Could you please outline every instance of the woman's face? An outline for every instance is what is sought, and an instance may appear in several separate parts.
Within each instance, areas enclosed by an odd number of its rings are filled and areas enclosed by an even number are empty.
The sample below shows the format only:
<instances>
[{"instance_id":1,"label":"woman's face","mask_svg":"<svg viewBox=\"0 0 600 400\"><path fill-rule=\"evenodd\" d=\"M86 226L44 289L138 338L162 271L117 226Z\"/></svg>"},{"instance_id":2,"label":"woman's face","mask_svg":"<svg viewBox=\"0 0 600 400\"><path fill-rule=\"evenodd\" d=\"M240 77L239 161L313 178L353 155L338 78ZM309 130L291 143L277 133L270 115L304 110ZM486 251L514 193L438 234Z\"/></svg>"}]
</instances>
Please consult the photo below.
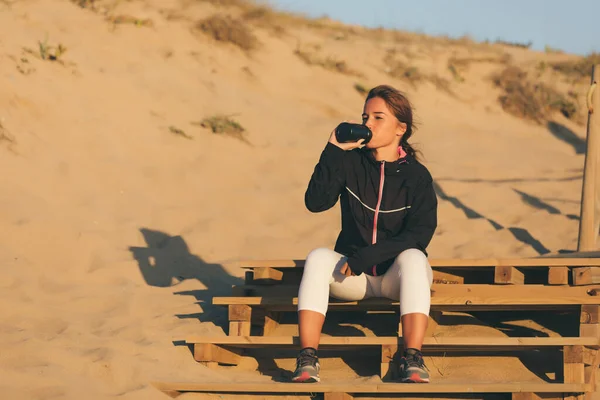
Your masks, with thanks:
<instances>
[{"instance_id":1,"label":"woman's face","mask_svg":"<svg viewBox=\"0 0 600 400\"><path fill-rule=\"evenodd\" d=\"M366 147L372 149L384 147L388 146L392 144L398 145L402 136L406 130L406 124L399 122L382 98L375 97L368 100L365 104L362 118L363 124L370 128L373 134L372 139L367 143Z\"/></svg>"}]
</instances>

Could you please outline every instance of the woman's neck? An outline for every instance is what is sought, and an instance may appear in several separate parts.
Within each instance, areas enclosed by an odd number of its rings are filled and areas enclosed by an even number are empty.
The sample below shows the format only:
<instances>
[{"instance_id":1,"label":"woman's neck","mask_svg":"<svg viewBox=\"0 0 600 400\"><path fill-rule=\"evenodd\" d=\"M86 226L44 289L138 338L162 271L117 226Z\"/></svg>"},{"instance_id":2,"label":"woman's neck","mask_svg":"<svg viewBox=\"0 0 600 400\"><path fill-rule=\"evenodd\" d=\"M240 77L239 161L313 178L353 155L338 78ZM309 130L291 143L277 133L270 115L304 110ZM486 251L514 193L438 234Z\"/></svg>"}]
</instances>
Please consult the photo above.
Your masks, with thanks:
<instances>
[{"instance_id":1,"label":"woman's neck","mask_svg":"<svg viewBox=\"0 0 600 400\"><path fill-rule=\"evenodd\" d=\"M400 157L398 153L398 145L390 145L392 146L381 147L383 148L372 149L372 154L377 161L396 162Z\"/></svg>"}]
</instances>

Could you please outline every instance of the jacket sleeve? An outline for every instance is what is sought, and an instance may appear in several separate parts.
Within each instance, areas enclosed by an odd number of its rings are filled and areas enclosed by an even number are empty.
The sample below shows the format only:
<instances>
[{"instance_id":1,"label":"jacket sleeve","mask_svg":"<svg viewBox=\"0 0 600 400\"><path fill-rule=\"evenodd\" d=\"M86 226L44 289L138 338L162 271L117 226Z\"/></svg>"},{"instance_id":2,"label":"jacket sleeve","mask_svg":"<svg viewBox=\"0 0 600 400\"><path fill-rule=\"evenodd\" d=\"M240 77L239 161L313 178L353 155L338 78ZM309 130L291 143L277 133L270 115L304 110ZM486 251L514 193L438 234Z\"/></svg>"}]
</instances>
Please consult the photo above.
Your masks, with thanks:
<instances>
[{"instance_id":1,"label":"jacket sleeve","mask_svg":"<svg viewBox=\"0 0 600 400\"><path fill-rule=\"evenodd\" d=\"M357 275L370 270L373 266L397 256L405 250L413 248L418 249L424 252L432 238L437 225L437 198L430 177L418 185L408 211L403 229L398 235L379 241L372 245L359 249L353 256L348 259L348 264L351 270Z\"/></svg>"},{"instance_id":2,"label":"jacket sleeve","mask_svg":"<svg viewBox=\"0 0 600 400\"><path fill-rule=\"evenodd\" d=\"M312 212L320 212L329 209L335 205L345 184L345 178L343 162L346 155L344 150L328 142L320 157L319 161L316 165L305 194L305 204L308 210Z\"/></svg>"}]
</instances>

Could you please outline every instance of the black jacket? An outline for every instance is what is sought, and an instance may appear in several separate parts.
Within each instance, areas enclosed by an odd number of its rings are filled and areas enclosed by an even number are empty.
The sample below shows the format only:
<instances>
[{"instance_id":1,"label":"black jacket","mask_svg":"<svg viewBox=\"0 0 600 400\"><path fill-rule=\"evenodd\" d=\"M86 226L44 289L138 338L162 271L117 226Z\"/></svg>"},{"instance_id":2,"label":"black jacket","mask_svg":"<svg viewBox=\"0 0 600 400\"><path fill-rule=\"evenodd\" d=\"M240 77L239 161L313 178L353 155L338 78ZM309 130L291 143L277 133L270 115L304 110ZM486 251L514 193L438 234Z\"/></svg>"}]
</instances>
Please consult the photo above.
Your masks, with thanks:
<instances>
[{"instance_id":1,"label":"black jacket","mask_svg":"<svg viewBox=\"0 0 600 400\"><path fill-rule=\"evenodd\" d=\"M343 150L331 143L327 143L308 185L305 195L305 206L312 212L320 212L332 208L340 197L342 228L335 245L335 251L347 256L350 269L356 274L382 275L391 265L396 257L405 250L412 248L425 252L437 226L437 199L432 184L432 178L426 167L409 155L395 162L382 162L375 160L371 152L365 149ZM384 188L380 197L380 187L382 183Z\"/></svg>"}]
</instances>

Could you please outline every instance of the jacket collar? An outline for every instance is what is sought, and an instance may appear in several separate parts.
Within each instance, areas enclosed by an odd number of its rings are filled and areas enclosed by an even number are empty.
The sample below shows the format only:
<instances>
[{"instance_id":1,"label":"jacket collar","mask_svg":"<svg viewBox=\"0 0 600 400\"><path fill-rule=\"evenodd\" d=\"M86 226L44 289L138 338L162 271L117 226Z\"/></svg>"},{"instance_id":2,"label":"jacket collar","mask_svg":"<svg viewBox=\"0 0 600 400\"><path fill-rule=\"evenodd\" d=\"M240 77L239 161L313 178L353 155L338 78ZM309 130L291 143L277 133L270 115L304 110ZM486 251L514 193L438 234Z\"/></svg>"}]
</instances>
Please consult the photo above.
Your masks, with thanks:
<instances>
[{"instance_id":1,"label":"jacket collar","mask_svg":"<svg viewBox=\"0 0 600 400\"><path fill-rule=\"evenodd\" d=\"M386 162L386 169L393 169L402 164L410 164L415 159L406 152L402 146L398 146L398 153L400 157L399 159L393 162ZM363 148L363 153L370 162L376 165L380 165L382 162L375 159L373 153L369 149Z\"/></svg>"}]
</instances>

